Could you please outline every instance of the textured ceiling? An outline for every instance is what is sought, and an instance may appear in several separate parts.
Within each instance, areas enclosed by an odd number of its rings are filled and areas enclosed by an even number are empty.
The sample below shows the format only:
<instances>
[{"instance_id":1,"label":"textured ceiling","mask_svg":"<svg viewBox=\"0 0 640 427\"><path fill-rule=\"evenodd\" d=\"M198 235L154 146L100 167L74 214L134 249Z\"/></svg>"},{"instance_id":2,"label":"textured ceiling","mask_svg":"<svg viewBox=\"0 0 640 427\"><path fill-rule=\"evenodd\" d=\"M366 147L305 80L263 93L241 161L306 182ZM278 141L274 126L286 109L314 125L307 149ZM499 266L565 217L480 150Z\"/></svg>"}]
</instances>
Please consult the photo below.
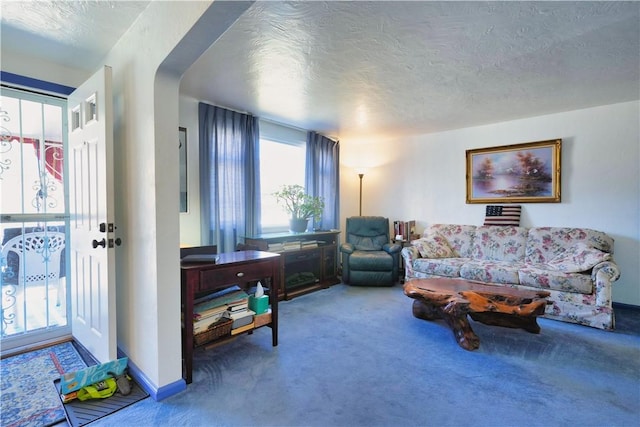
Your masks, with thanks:
<instances>
[{"instance_id":1,"label":"textured ceiling","mask_svg":"<svg viewBox=\"0 0 640 427\"><path fill-rule=\"evenodd\" d=\"M259 2L243 15L184 75L182 92L222 105L336 136L364 137L432 132L636 99L640 98L640 3L592 2Z\"/></svg>"},{"instance_id":2,"label":"textured ceiling","mask_svg":"<svg viewBox=\"0 0 640 427\"><path fill-rule=\"evenodd\" d=\"M184 75L180 91L195 98L292 125L338 137L367 138L440 131L619 102L640 99L640 2L431 2L427 1L345 2L293 2L261 1L254 4ZM98 69L101 59L149 3L121 1L2 2L2 50L18 49L25 54L80 68Z\"/></svg>"},{"instance_id":3,"label":"textured ceiling","mask_svg":"<svg viewBox=\"0 0 640 427\"><path fill-rule=\"evenodd\" d=\"M0 5L2 50L18 51L23 55L31 56L74 68L86 69L92 72L99 68L101 60L148 5L150 1L131 1L113 0L89 1L85 0L59 1L26 1L2 0Z\"/></svg>"}]
</instances>

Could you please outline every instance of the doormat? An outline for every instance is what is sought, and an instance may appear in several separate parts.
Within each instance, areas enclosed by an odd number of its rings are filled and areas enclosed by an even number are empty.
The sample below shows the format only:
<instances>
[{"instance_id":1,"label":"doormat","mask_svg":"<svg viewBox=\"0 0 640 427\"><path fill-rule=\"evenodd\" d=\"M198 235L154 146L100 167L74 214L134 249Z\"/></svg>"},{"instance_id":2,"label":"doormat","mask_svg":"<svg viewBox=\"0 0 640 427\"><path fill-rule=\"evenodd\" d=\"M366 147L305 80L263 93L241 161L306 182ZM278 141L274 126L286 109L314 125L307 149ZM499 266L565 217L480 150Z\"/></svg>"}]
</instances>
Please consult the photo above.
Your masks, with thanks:
<instances>
[{"instance_id":1,"label":"doormat","mask_svg":"<svg viewBox=\"0 0 640 427\"><path fill-rule=\"evenodd\" d=\"M1 393L1 407L0 424L7 427L22 426L46 426L65 420L65 411L57 393L51 386L51 381L60 377L62 373L85 369L87 365L71 342L66 342L49 347L6 358L0 361Z\"/></svg>"},{"instance_id":2,"label":"doormat","mask_svg":"<svg viewBox=\"0 0 640 427\"><path fill-rule=\"evenodd\" d=\"M132 404L147 398L150 395L145 391L132 379L131 382L131 391L129 395L124 396L117 392L110 397L102 399L92 399L84 401L74 400L63 404L67 422L72 427L80 427L111 414ZM60 378L53 381L60 400Z\"/></svg>"}]
</instances>

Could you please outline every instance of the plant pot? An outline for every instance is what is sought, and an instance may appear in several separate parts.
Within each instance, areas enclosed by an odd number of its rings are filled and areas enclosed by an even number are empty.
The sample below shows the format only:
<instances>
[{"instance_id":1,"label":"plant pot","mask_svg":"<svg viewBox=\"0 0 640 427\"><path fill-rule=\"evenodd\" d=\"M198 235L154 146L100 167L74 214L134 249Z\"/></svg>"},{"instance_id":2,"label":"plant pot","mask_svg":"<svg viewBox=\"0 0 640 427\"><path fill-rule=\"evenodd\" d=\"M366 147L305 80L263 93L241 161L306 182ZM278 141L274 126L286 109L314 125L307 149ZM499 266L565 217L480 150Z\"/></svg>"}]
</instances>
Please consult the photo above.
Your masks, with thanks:
<instances>
[{"instance_id":1,"label":"plant pot","mask_svg":"<svg viewBox=\"0 0 640 427\"><path fill-rule=\"evenodd\" d=\"M305 232L307 228L308 223L308 219L290 219L290 226L289 228L291 232L296 232L298 233Z\"/></svg>"}]
</instances>

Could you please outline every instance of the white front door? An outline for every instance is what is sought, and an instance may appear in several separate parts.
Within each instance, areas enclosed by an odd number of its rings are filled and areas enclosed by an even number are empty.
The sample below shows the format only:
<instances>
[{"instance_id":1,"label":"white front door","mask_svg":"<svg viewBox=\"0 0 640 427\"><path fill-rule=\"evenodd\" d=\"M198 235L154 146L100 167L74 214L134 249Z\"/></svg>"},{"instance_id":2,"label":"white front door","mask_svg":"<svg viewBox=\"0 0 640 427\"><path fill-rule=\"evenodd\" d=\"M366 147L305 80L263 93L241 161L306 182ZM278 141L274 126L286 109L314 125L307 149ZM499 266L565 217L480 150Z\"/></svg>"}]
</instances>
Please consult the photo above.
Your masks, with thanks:
<instances>
[{"instance_id":1,"label":"white front door","mask_svg":"<svg viewBox=\"0 0 640 427\"><path fill-rule=\"evenodd\" d=\"M113 191L113 116L111 82L111 67L105 66L73 92L68 99L69 144L68 149L70 224L69 230L70 244L71 282L70 286L72 315L72 335L102 363L117 358L115 286L115 251Z\"/></svg>"}]
</instances>

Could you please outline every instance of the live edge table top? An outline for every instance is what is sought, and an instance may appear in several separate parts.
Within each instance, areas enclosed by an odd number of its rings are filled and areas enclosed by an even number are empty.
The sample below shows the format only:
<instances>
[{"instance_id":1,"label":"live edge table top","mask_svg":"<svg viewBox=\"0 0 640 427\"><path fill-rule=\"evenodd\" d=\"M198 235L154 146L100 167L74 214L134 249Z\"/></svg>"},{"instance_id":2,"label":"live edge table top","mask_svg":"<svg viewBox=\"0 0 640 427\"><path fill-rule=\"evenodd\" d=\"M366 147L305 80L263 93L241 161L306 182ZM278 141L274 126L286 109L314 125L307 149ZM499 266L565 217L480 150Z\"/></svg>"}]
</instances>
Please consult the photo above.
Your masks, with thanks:
<instances>
[{"instance_id":1,"label":"live edge table top","mask_svg":"<svg viewBox=\"0 0 640 427\"><path fill-rule=\"evenodd\" d=\"M476 350L479 346L479 339L472 330L467 317L467 314L474 320L491 325L520 328L533 333L539 333L540 328L536 320L537 316L544 314L550 293L545 291L532 291L514 288L507 286L491 285L459 279L443 278L428 278L426 279L411 279L404 286L404 294L414 299L413 312L415 317L427 320L443 318L452 329L459 345L466 350Z\"/></svg>"}]
</instances>

